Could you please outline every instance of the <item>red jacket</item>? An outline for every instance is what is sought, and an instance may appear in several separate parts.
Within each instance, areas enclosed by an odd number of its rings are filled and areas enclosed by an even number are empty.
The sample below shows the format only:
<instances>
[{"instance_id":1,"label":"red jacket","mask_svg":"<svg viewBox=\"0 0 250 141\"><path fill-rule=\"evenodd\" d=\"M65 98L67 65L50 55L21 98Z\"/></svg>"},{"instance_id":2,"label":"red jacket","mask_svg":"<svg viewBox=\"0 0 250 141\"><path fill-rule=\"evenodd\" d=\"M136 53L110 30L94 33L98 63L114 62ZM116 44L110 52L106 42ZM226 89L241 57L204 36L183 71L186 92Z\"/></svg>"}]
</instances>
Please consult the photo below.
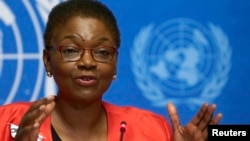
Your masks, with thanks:
<instances>
[{"instance_id":1,"label":"red jacket","mask_svg":"<svg viewBox=\"0 0 250 141\"><path fill-rule=\"evenodd\" d=\"M108 125L108 141L118 141L121 135L120 128L121 121L125 121L127 124L126 130L123 136L123 141L172 141L171 133L171 129L168 123L164 117L153 113L149 111L144 110L132 107L120 107L104 102L103 103L104 107L107 113ZM14 141L14 138L11 136L15 136L16 130L22 117L28 109L31 106L32 102L19 102L17 103L9 104L0 107L0 141ZM52 141L51 129L50 116L49 116L42 125L40 129L40 132L38 141Z\"/></svg>"}]
</instances>

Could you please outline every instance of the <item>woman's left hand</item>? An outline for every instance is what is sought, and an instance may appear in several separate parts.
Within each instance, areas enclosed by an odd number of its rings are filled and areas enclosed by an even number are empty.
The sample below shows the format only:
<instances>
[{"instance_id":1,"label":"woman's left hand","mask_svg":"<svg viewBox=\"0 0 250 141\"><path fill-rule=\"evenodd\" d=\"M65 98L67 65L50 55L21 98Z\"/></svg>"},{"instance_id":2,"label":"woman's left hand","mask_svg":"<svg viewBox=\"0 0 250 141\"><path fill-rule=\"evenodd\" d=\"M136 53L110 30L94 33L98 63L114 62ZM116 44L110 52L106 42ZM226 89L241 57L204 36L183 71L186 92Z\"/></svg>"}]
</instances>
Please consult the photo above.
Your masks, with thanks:
<instances>
[{"instance_id":1,"label":"woman's left hand","mask_svg":"<svg viewBox=\"0 0 250 141\"><path fill-rule=\"evenodd\" d=\"M182 126L180 123L179 116L177 111L175 107L172 103L168 103L167 106L167 110L171 121L173 133L173 141L207 141L208 137L208 125L217 124L218 124L221 118L222 118L222 114L220 113L213 117L214 112L216 108L216 105L212 104L213 105L209 105L206 103L202 105L199 111L196 115L186 126Z\"/></svg>"}]
</instances>

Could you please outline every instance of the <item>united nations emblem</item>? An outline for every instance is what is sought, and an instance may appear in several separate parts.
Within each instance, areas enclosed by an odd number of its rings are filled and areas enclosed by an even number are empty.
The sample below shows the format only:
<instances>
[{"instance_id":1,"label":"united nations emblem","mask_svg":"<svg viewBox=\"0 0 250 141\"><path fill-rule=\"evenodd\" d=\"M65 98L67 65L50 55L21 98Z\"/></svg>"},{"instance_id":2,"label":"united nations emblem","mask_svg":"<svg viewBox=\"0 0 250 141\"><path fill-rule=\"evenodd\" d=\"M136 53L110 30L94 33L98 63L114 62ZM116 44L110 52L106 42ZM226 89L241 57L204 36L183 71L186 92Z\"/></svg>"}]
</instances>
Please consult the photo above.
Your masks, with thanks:
<instances>
[{"instance_id":1,"label":"united nations emblem","mask_svg":"<svg viewBox=\"0 0 250 141\"><path fill-rule=\"evenodd\" d=\"M44 96L45 90L43 89L46 85L47 80L45 78L44 68L42 58L42 51L44 47L43 42L43 35L42 30L47 19L46 18L48 13L52 7L61 0L32 0L10 1L6 1L0 0L0 10L1 8L0 17L0 85L1 94L0 99L0 104L6 104L16 100L24 100L31 101Z\"/></svg>"},{"instance_id":2,"label":"united nations emblem","mask_svg":"<svg viewBox=\"0 0 250 141\"><path fill-rule=\"evenodd\" d=\"M133 47L131 51L132 70L136 84L141 91L144 97L151 101L154 106L165 106L167 102L172 102L176 104L184 104L188 106L198 106L205 102L212 102L215 98L219 96L228 79L228 74L231 67L231 56L232 50L226 35L219 26L210 23L205 26L191 19L181 18L177 18L165 22L158 26L151 24L142 28L139 32L134 41Z\"/></svg>"}]
</instances>

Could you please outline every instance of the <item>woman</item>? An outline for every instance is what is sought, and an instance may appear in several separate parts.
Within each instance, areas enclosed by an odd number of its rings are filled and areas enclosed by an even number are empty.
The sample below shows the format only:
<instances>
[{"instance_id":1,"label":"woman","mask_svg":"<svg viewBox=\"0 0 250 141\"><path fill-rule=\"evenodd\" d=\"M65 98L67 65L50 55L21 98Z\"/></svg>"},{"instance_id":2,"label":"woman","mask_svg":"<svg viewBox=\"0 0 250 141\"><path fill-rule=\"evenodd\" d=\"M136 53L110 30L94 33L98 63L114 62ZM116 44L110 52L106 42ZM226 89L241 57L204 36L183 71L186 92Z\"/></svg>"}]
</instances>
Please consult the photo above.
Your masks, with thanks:
<instances>
[{"instance_id":1,"label":"woman","mask_svg":"<svg viewBox=\"0 0 250 141\"><path fill-rule=\"evenodd\" d=\"M48 77L53 77L58 87L58 92L56 97L52 96L33 102L9 104L0 108L1 117L0 130L2 140L7 141L34 141L38 140L51 141L114 141L118 140L131 141L200 141L207 140L207 130L208 124L217 124L221 118L221 113L212 118L215 109L215 105L204 104L201 109L191 122L184 127L180 125L179 118L175 108L173 104L168 104L168 111L172 125L172 130L170 124L161 116L148 111L131 107L119 107L101 100L104 93L109 87L112 81L116 76L118 49L120 45L120 36L115 17L107 7L98 1L84 0L69 0L61 3L52 9L48 19L44 36L44 40L46 46L43 53L43 59Z\"/></svg>"}]
</instances>

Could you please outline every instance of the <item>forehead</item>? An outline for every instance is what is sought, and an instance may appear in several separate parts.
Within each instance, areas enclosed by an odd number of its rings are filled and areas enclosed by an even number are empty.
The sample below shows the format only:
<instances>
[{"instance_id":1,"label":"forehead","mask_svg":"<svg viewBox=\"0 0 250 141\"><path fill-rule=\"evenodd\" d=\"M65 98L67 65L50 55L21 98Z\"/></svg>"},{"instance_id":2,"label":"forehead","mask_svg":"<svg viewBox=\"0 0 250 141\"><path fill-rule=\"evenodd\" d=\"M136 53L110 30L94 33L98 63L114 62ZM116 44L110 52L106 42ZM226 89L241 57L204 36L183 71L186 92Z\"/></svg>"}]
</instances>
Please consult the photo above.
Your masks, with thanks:
<instances>
[{"instance_id":1,"label":"forehead","mask_svg":"<svg viewBox=\"0 0 250 141\"><path fill-rule=\"evenodd\" d=\"M108 40L113 43L114 42L110 32L101 21L98 20L93 18L83 18L78 16L70 19L64 24L59 27L58 26L56 30L54 33L52 40L57 41L57 42L64 39L65 38L71 37L75 37L80 39L84 41L101 39L105 39Z\"/></svg>"}]
</instances>

